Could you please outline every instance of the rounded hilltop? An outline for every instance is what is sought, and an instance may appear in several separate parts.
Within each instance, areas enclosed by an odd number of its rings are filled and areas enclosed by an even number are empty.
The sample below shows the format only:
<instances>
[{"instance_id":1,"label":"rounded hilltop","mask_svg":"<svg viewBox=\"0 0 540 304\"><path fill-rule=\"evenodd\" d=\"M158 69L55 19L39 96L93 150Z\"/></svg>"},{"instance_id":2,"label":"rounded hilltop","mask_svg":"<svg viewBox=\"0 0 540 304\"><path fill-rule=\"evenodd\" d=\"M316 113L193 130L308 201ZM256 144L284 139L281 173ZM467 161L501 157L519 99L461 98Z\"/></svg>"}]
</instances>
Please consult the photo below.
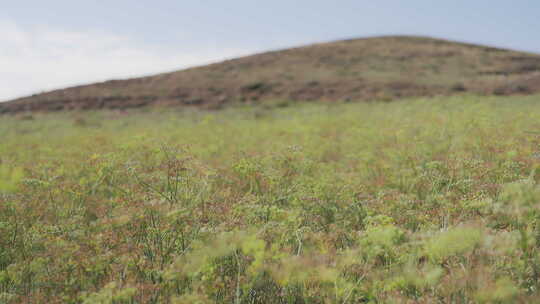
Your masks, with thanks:
<instances>
[{"instance_id":1,"label":"rounded hilltop","mask_svg":"<svg viewBox=\"0 0 540 304\"><path fill-rule=\"evenodd\" d=\"M465 92L486 95L532 94L540 91L540 55L503 49L424 37L404 36L386 36L370 38L343 40L263 53L230 60L214 64L146 77L121 80L115 80L57 90L0 103L0 113L13 113L29 111L48 111L131 108L155 105L178 106L195 106L207 108L216 108L235 103L257 103L275 99L284 99L298 101L339 101L392 100L396 98L456 94Z\"/></svg>"}]
</instances>

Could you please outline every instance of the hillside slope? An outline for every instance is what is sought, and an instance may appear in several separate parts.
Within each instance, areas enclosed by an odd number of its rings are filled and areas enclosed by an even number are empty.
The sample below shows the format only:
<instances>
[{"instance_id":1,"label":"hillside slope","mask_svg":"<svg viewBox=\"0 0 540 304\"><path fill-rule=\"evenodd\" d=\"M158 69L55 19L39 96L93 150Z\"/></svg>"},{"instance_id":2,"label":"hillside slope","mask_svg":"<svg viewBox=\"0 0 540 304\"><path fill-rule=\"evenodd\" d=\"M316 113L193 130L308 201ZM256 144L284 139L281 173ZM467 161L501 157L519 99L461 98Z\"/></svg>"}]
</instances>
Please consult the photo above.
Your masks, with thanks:
<instances>
[{"instance_id":1,"label":"hillside slope","mask_svg":"<svg viewBox=\"0 0 540 304\"><path fill-rule=\"evenodd\" d=\"M215 64L147 77L124 80L115 80L53 91L19 99L0 104L0 113L12 113L24 111L55 111L76 109L127 108L151 105L195 105L208 108L216 108L231 102L258 102L271 99L312 100L388 100L402 97L419 96L448 95L466 91L474 93L503 95L536 93L540 91L540 55L422 37L392 36L339 41L265 53L231 60Z\"/></svg>"}]
</instances>

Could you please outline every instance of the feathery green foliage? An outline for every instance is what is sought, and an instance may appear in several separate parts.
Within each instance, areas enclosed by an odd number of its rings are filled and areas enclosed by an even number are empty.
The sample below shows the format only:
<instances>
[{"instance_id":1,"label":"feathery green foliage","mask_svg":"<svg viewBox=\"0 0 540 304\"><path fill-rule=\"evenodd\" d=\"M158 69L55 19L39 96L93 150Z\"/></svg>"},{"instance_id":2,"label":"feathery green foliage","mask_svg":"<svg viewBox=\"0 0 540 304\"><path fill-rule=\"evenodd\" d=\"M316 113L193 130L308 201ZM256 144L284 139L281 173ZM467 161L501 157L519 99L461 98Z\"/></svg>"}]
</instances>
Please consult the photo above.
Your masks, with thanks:
<instances>
[{"instance_id":1,"label":"feathery green foliage","mask_svg":"<svg viewBox=\"0 0 540 304\"><path fill-rule=\"evenodd\" d=\"M540 202L539 136L528 132L540 130L540 97L487 98L471 96L381 103L311 104L257 108L233 108L217 112L182 110L174 112L98 112L37 115L33 121L0 116L0 303L526 303L540 301Z\"/></svg>"}]
</instances>

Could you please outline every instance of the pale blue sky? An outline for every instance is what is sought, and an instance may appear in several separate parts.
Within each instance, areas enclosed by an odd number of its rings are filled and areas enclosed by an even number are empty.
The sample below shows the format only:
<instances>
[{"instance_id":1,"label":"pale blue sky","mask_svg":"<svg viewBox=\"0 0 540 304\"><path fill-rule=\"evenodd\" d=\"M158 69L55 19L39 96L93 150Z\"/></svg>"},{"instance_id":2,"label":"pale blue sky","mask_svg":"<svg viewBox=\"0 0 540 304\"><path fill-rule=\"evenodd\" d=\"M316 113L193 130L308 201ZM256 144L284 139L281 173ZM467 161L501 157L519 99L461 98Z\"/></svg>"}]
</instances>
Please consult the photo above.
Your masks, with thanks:
<instances>
[{"instance_id":1,"label":"pale blue sky","mask_svg":"<svg viewBox=\"0 0 540 304\"><path fill-rule=\"evenodd\" d=\"M118 0L72 1L62 0L19 1L3 1L0 12L0 100L60 87L115 78L124 78L172 70L266 50L339 39L390 34L407 34L424 35L510 48L540 53L540 0L464 0L444 1L424 0L330 1L314 0L286 1L210 0L188 1L156 0L152 1Z\"/></svg>"}]
</instances>

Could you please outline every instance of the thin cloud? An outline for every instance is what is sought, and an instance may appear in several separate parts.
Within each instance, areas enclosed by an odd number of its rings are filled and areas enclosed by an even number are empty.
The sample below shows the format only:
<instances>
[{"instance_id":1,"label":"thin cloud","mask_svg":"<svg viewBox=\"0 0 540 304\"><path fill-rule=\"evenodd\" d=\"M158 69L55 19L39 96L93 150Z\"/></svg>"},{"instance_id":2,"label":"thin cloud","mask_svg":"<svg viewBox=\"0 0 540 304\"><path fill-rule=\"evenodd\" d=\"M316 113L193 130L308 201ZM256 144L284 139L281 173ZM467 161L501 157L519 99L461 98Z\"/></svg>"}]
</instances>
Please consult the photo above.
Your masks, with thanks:
<instances>
[{"instance_id":1,"label":"thin cloud","mask_svg":"<svg viewBox=\"0 0 540 304\"><path fill-rule=\"evenodd\" d=\"M228 48L217 50L208 49L197 51L182 52L180 48L176 49L147 45L131 38L97 31L75 31L46 27L25 28L13 22L0 21L0 83L0 101L63 87L112 79L126 78L146 75L218 61L224 59L247 54L251 50Z\"/></svg>"}]
</instances>

